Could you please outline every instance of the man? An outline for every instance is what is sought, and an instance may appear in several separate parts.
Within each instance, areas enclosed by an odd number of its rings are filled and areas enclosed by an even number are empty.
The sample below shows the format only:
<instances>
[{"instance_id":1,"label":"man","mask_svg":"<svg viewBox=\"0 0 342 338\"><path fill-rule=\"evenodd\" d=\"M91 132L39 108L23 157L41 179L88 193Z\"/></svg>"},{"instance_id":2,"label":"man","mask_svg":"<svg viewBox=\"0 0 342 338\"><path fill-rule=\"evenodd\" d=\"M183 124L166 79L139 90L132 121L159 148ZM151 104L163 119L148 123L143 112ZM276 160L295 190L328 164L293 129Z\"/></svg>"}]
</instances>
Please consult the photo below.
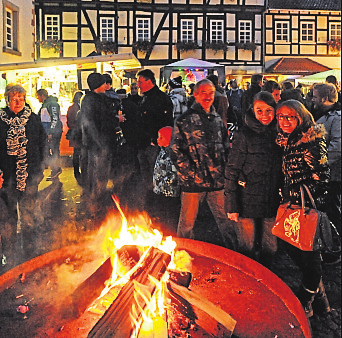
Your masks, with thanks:
<instances>
[{"instance_id":1,"label":"man","mask_svg":"<svg viewBox=\"0 0 342 338\"><path fill-rule=\"evenodd\" d=\"M213 102L216 112L218 113L222 120L225 126L227 126L227 115L228 107L229 105L227 96L224 90L219 84L218 78L216 75L212 74L206 77L214 84L215 88L215 93L214 104Z\"/></svg>"},{"instance_id":2,"label":"man","mask_svg":"<svg viewBox=\"0 0 342 338\"><path fill-rule=\"evenodd\" d=\"M31 258L35 253L35 248L34 239L40 234L39 227L43 222L37 201L38 195L38 186L44 176L43 175L45 157L47 153L47 135L41 122L39 117L31 112L29 108L25 106L26 90L19 85L13 85L5 89L6 108L0 110L0 171L3 171L3 189L4 199L8 207L8 213L7 226L5 229L0 226L0 234L2 238L3 249L8 261L14 263L13 260L16 253L15 246L17 239L17 225L21 225L22 247L27 258Z\"/></svg>"},{"instance_id":3,"label":"man","mask_svg":"<svg viewBox=\"0 0 342 338\"><path fill-rule=\"evenodd\" d=\"M166 126L173 126L173 105L171 100L166 93L163 93L156 84L154 73L150 69L145 69L138 72L137 77L137 82L141 93L143 93L143 98L139 105L138 128L138 157L141 171L147 192L152 192L153 185L152 182L154 165L159 151L157 143L158 133L159 129Z\"/></svg>"},{"instance_id":4,"label":"man","mask_svg":"<svg viewBox=\"0 0 342 338\"><path fill-rule=\"evenodd\" d=\"M242 95L241 99L241 103L242 123L244 124L245 115L248 110L251 106L253 101L254 96L259 92L261 91L261 87L263 86L263 75L261 74L253 74L251 78L251 84L250 88L245 91Z\"/></svg>"},{"instance_id":5,"label":"man","mask_svg":"<svg viewBox=\"0 0 342 338\"><path fill-rule=\"evenodd\" d=\"M36 93L37 98L42 105L38 113L40 117L48 136L48 143L50 154L50 161L51 175L45 179L48 180L52 180L57 178L62 172L60 165L60 146L61 138L63 130L63 125L61 120L60 111L60 107L58 103L58 99L53 96L49 96L46 89L39 89Z\"/></svg>"},{"instance_id":6,"label":"man","mask_svg":"<svg viewBox=\"0 0 342 338\"><path fill-rule=\"evenodd\" d=\"M169 96L172 102L173 106L173 118L175 119L187 110L187 100L185 88L183 88L182 79L181 75L175 78L171 78L168 83L169 89Z\"/></svg>"},{"instance_id":7,"label":"man","mask_svg":"<svg viewBox=\"0 0 342 338\"><path fill-rule=\"evenodd\" d=\"M312 99L314 106L318 118L316 123L324 124L326 132L326 139L328 151L328 160L331 172L331 176L328 193L327 212L330 221L335 225L338 230L339 234L341 234L341 103L337 101L338 99L337 91L335 86L331 84L315 84L313 87L313 97ZM338 258L336 259L340 260L340 256L335 258Z\"/></svg>"},{"instance_id":8,"label":"man","mask_svg":"<svg viewBox=\"0 0 342 338\"><path fill-rule=\"evenodd\" d=\"M142 98L138 93L138 86L136 82L133 82L130 87L130 92L127 96L127 98L133 102L137 105L139 105L142 100Z\"/></svg>"},{"instance_id":9,"label":"man","mask_svg":"<svg viewBox=\"0 0 342 338\"><path fill-rule=\"evenodd\" d=\"M334 85L335 86L338 93L338 100L341 104L341 92L338 85L337 79L334 75L330 75L326 77L326 83L329 83Z\"/></svg>"},{"instance_id":10,"label":"man","mask_svg":"<svg viewBox=\"0 0 342 338\"><path fill-rule=\"evenodd\" d=\"M106 87L105 78L100 73L93 73L88 76L87 81L90 91L83 98L81 102L81 109L79 117L79 121L82 133L82 158L81 162L87 161L86 165L82 162L82 170L86 167L85 181L83 185L93 202L97 202L100 205L104 196L110 173L113 149L116 144L116 137L115 130L119 124L118 118L111 113L111 108L105 95Z\"/></svg>"},{"instance_id":11,"label":"man","mask_svg":"<svg viewBox=\"0 0 342 338\"><path fill-rule=\"evenodd\" d=\"M195 102L190 109L176 120L170 145L171 151L171 158L178 171L178 176L181 187L181 209L177 232L177 236L185 238L195 238L193 229L198 213L200 202L206 200L210 208L224 240L226 247L230 249L235 249L236 241L235 233L226 216L224 205L224 177L226 158L229 147L229 143L227 131L221 118L216 112L213 104L215 96L215 86L210 80L204 79L195 84L194 90Z\"/></svg>"},{"instance_id":12,"label":"man","mask_svg":"<svg viewBox=\"0 0 342 338\"><path fill-rule=\"evenodd\" d=\"M238 125L237 126L241 127L242 125L241 103L241 98L244 91L238 87L236 79L233 79L229 81L230 89L226 92L228 99L229 103L228 112L228 122L234 123Z\"/></svg>"}]
</instances>

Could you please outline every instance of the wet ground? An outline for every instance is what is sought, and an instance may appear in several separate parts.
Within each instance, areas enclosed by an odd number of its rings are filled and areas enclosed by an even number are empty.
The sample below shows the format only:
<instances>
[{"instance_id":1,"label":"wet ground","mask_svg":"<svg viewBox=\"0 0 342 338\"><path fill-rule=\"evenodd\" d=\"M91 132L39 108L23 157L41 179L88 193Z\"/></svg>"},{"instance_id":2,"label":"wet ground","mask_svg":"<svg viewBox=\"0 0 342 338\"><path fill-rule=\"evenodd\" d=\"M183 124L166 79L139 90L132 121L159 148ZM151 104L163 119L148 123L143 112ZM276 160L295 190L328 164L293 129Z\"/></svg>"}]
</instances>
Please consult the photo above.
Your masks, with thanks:
<instances>
[{"instance_id":1,"label":"wet ground","mask_svg":"<svg viewBox=\"0 0 342 338\"><path fill-rule=\"evenodd\" d=\"M40 183L39 202L44 215L44 224L40 227L35 240L35 252L25 259L29 259L46 252L89 239L96 233L105 217L106 211L115 209L111 196L112 185L108 184L108 194L100 204L101 212L95 212L87 201L87 196L82 196L82 189L77 183L73 175L70 158L65 158L63 171L58 180L51 182L44 180ZM172 200L171 212L165 212L166 203L171 201L156 198L150 195L146 204L140 188L141 181L140 177L134 177L124 184L120 198L124 212L134 212L148 211L152 219L153 226L161 231L165 235L176 235L176 228L179 205ZM314 338L336 338L341 337L341 263L333 266L324 265L323 280L332 310L331 314L323 318L315 316L310 320ZM295 293L300 285L301 275L299 270L286 253L284 248L280 245L275 261L270 270L283 280ZM212 216L206 205L203 205L196 223L196 239L223 246L221 238ZM24 258L19 256L17 263L23 262ZM8 268L4 267L0 273L4 273ZM45 176L49 175L49 170L45 170Z\"/></svg>"}]
</instances>

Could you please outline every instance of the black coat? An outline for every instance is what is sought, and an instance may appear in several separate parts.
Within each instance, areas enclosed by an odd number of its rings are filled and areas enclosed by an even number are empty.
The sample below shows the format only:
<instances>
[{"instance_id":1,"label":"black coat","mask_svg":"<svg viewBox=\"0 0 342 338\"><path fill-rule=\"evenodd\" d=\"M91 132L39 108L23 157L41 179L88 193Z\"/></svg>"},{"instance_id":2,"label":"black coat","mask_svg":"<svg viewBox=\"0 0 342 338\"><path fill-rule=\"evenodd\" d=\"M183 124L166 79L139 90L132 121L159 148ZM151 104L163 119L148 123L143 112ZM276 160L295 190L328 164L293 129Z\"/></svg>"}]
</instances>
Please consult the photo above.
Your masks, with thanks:
<instances>
[{"instance_id":1,"label":"black coat","mask_svg":"<svg viewBox=\"0 0 342 338\"><path fill-rule=\"evenodd\" d=\"M173 126L173 105L171 100L166 93L162 92L156 85L148 91L144 93L143 99L139 105L138 124L138 133L139 131L138 140L138 148L145 148L153 142L155 145L157 144L158 132L162 127L169 126Z\"/></svg>"},{"instance_id":2,"label":"black coat","mask_svg":"<svg viewBox=\"0 0 342 338\"><path fill-rule=\"evenodd\" d=\"M281 186L281 148L275 144L276 131L275 130L275 120L268 126L264 126L256 119L251 111L248 111L246 117L246 125L238 130L234 135L232 146L228 156L228 163L226 169L226 186L225 191L226 207L226 211L230 213L238 213L241 218L268 218L275 217L280 200L279 189Z\"/></svg>"},{"instance_id":3,"label":"black coat","mask_svg":"<svg viewBox=\"0 0 342 338\"><path fill-rule=\"evenodd\" d=\"M47 153L47 135L41 122L40 117L33 113L31 113L28 120L25 128L25 132L27 140L26 151L27 149L27 172L28 176L26 180L26 185L38 185L43 177L44 163ZM9 155L7 152L7 144L6 142L9 125L0 118L0 167L3 171L4 183L5 188L12 184L15 188L16 180L16 163L17 161L16 156ZM3 110L9 118L17 116L12 112L8 108L4 108ZM16 115L20 116L27 108L26 107Z\"/></svg>"}]
</instances>

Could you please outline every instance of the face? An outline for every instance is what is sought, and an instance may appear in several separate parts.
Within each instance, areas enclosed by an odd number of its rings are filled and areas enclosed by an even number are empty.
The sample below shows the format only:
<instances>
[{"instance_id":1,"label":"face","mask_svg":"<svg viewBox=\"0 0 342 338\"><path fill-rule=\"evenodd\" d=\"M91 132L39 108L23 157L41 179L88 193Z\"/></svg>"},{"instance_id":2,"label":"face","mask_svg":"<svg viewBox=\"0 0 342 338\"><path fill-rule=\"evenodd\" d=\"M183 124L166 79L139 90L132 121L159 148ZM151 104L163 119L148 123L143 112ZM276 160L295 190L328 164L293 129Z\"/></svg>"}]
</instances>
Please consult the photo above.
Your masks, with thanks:
<instances>
[{"instance_id":1,"label":"face","mask_svg":"<svg viewBox=\"0 0 342 338\"><path fill-rule=\"evenodd\" d=\"M263 101L255 101L254 104L253 109L256 119L262 123L264 125L268 125L273 121L275 114L274 108Z\"/></svg>"},{"instance_id":2,"label":"face","mask_svg":"<svg viewBox=\"0 0 342 338\"><path fill-rule=\"evenodd\" d=\"M147 92L149 90L153 87L152 81L149 79L146 80L144 77L140 76L138 76L137 84L139 89L140 89L141 93Z\"/></svg>"},{"instance_id":3,"label":"face","mask_svg":"<svg viewBox=\"0 0 342 338\"><path fill-rule=\"evenodd\" d=\"M131 89L131 94L134 95L138 94L138 87L136 83L132 83L134 84L131 84L130 91Z\"/></svg>"},{"instance_id":4,"label":"face","mask_svg":"<svg viewBox=\"0 0 342 338\"><path fill-rule=\"evenodd\" d=\"M198 89L198 93L194 92L194 95L196 102L200 104L206 112L210 112L210 108L214 101L215 91L215 87L209 84L202 84Z\"/></svg>"},{"instance_id":5,"label":"face","mask_svg":"<svg viewBox=\"0 0 342 338\"><path fill-rule=\"evenodd\" d=\"M277 111L277 118L279 126L282 130L283 132L287 134L291 134L297 126L298 124L298 120L295 113L290 109L289 108L284 106Z\"/></svg>"},{"instance_id":6,"label":"face","mask_svg":"<svg viewBox=\"0 0 342 338\"><path fill-rule=\"evenodd\" d=\"M39 102L42 103L44 102L44 98L46 98L44 96L37 93L36 96Z\"/></svg>"},{"instance_id":7,"label":"face","mask_svg":"<svg viewBox=\"0 0 342 338\"><path fill-rule=\"evenodd\" d=\"M320 97L318 92L316 91L318 90L313 89L313 94L312 101L314 105L314 106L315 109L319 109L323 107L323 101Z\"/></svg>"},{"instance_id":8,"label":"face","mask_svg":"<svg viewBox=\"0 0 342 338\"><path fill-rule=\"evenodd\" d=\"M280 98L281 91L277 89L275 89L274 91L273 89L272 95L276 102L277 102L279 101L281 97Z\"/></svg>"},{"instance_id":9,"label":"face","mask_svg":"<svg viewBox=\"0 0 342 338\"><path fill-rule=\"evenodd\" d=\"M24 108L25 104L25 95L23 94L15 93L9 96L9 107L12 112L16 114L18 113Z\"/></svg>"},{"instance_id":10,"label":"face","mask_svg":"<svg viewBox=\"0 0 342 338\"><path fill-rule=\"evenodd\" d=\"M95 93L105 93L105 92L107 88L107 84L105 83L103 84L99 87L94 90Z\"/></svg>"},{"instance_id":11,"label":"face","mask_svg":"<svg viewBox=\"0 0 342 338\"><path fill-rule=\"evenodd\" d=\"M162 134L158 133L158 137L157 142L160 147L167 147L169 144L168 140L165 138L164 138Z\"/></svg>"},{"instance_id":12,"label":"face","mask_svg":"<svg viewBox=\"0 0 342 338\"><path fill-rule=\"evenodd\" d=\"M0 190L2 188L4 180L3 177L3 173L0 173Z\"/></svg>"}]
</instances>

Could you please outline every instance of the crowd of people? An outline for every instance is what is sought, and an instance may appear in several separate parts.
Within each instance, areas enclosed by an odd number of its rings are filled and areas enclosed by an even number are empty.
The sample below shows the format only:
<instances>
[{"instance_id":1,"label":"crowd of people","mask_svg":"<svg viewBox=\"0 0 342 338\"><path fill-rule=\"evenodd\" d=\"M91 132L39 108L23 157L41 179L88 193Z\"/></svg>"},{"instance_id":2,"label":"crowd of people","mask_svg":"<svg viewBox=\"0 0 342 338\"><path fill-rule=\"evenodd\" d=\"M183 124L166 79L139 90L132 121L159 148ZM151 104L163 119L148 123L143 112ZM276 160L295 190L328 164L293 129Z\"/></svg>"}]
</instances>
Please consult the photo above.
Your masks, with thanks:
<instances>
[{"instance_id":1,"label":"crowd of people","mask_svg":"<svg viewBox=\"0 0 342 338\"><path fill-rule=\"evenodd\" d=\"M300 186L305 184L312 193L318 209L326 212L340 235L341 229L341 104L336 79L330 77L325 84L315 84L306 96L288 80L280 84L272 80L266 80L262 74L253 74L249 88L241 89L234 78L225 87L220 84L216 75L210 75L185 89L180 76L170 79L168 93L160 89L151 70L145 69L137 72L137 81L132 83L128 95L124 88L113 90L110 74L91 73L87 79L89 90L84 94L78 90L74 95L73 102L67 112L68 140L74 149L73 158L74 177L83 190L83 196L91 213L100 212L111 194L122 195L133 178L138 176L143 209L155 214L165 222L172 222L179 237L195 239L195 223L203 201L209 206L225 246L270 267L277 251L279 240L271 232L280 203L288 202L301 205ZM25 91L20 85L9 85L5 94L7 107L0 110L0 217L2 265L12 258L19 229L24 250L32 251L32 238L43 222L34 204L44 169L50 166L52 174L46 179L55 180L62 171L59 150L62 131L59 103L42 88L36 92L42 106L37 116L25 102ZM309 318L315 310L320 314L328 313L330 309L322 279L322 253L318 251L302 251L286 244L289 254L298 265L303 273L302 285L298 295ZM229 124L235 127L233 136L226 131ZM108 180L113 180L113 188L108 195Z\"/></svg>"}]
</instances>

